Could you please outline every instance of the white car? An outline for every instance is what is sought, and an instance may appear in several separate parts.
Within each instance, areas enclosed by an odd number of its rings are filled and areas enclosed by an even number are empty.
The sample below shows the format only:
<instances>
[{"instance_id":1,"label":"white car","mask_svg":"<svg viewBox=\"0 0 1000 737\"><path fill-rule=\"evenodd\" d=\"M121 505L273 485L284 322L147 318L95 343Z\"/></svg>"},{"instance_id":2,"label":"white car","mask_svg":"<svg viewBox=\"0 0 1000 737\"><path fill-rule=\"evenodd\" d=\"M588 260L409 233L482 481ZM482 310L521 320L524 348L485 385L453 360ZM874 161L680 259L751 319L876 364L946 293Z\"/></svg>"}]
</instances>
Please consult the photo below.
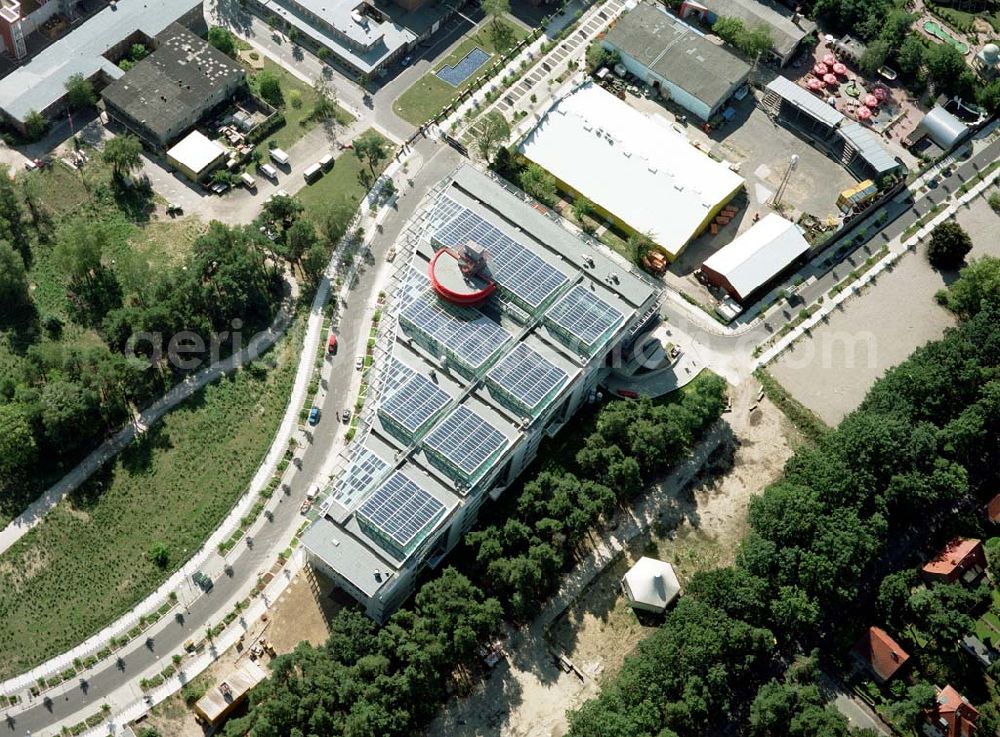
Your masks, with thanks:
<instances>
[{"instance_id":1,"label":"white car","mask_svg":"<svg viewBox=\"0 0 1000 737\"><path fill-rule=\"evenodd\" d=\"M309 487L307 493L306 498L311 501L316 498L320 490L319 484L314 484Z\"/></svg>"},{"instance_id":2,"label":"white car","mask_svg":"<svg viewBox=\"0 0 1000 737\"><path fill-rule=\"evenodd\" d=\"M356 370L360 371L364 365L364 356L360 355L356 358L355 366Z\"/></svg>"}]
</instances>

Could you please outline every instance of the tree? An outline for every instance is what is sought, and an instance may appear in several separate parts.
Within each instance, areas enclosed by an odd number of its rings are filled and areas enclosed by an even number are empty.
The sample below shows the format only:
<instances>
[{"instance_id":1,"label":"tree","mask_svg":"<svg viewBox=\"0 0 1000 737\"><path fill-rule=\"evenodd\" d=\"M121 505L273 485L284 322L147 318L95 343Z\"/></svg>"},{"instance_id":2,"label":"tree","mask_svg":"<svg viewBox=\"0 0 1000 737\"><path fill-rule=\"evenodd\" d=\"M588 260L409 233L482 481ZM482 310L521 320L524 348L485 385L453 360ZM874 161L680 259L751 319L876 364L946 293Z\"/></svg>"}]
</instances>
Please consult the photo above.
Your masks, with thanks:
<instances>
[{"instance_id":1,"label":"tree","mask_svg":"<svg viewBox=\"0 0 1000 737\"><path fill-rule=\"evenodd\" d=\"M218 26L214 26L209 29L207 36L208 43L220 51L229 56L235 58L237 51L236 40L234 36L228 29Z\"/></svg>"},{"instance_id":2,"label":"tree","mask_svg":"<svg viewBox=\"0 0 1000 737\"><path fill-rule=\"evenodd\" d=\"M388 156L388 150L385 139L374 130L368 130L352 142L353 152L362 161L367 161L372 177L376 177L376 169Z\"/></svg>"},{"instance_id":3,"label":"tree","mask_svg":"<svg viewBox=\"0 0 1000 737\"><path fill-rule=\"evenodd\" d=\"M64 85L67 94L66 99L67 105L72 109L83 109L91 106L95 104L97 99L92 82L80 73L77 73L68 78Z\"/></svg>"},{"instance_id":4,"label":"tree","mask_svg":"<svg viewBox=\"0 0 1000 737\"><path fill-rule=\"evenodd\" d=\"M963 55L951 45L947 43L932 44L924 53L924 60L930 76L939 92L944 93L957 93L963 73L967 70Z\"/></svg>"},{"instance_id":5,"label":"tree","mask_svg":"<svg viewBox=\"0 0 1000 737\"><path fill-rule=\"evenodd\" d=\"M918 36L911 34L904 39L895 57L895 65L904 78L914 80L918 78L923 64L925 46Z\"/></svg>"},{"instance_id":6,"label":"tree","mask_svg":"<svg viewBox=\"0 0 1000 737\"><path fill-rule=\"evenodd\" d=\"M49 123L44 116L36 110L32 109L26 114L24 122L26 134L31 141L36 141L42 138Z\"/></svg>"},{"instance_id":7,"label":"tree","mask_svg":"<svg viewBox=\"0 0 1000 737\"><path fill-rule=\"evenodd\" d=\"M22 257L8 243L0 241L0 327L8 325L20 319L30 307L31 303L28 280Z\"/></svg>"},{"instance_id":8,"label":"tree","mask_svg":"<svg viewBox=\"0 0 1000 737\"><path fill-rule=\"evenodd\" d=\"M723 16L719 16L712 26L712 32L719 36L724 41L732 46L739 47L739 42L746 30L745 25L742 20L734 17Z\"/></svg>"},{"instance_id":9,"label":"tree","mask_svg":"<svg viewBox=\"0 0 1000 737\"><path fill-rule=\"evenodd\" d=\"M23 469L29 468L36 460L38 450L27 409L18 403L0 403L0 482L6 479L13 480L21 476Z\"/></svg>"},{"instance_id":10,"label":"tree","mask_svg":"<svg viewBox=\"0 0 1000 737\"><path fill-rule=\"evenodd\" d=\"M511 129L504 115L498 111L494 110L487 113L481 120L475 131L477 149L481 159L488 163L500 147L506 143L511 133Z\"/></svg>"},{"instance_id":11,"label":"tree","mask_svg":"<svg viewBox=\"0 0 1000 737\"><path fill-rule=\"evenodd\" d=\"M336 90L322 77L318 77L314 84L314 90L316 98L313 108L312 115L316 120L327 121L336 119L337 107Z\"/></svg>"},{"instance_id":12,"label":"tree","mask_svg":"<svg viewBox=\"0 0 1000 737\"><path fill-rule=\"evenodd\" d=\"M145 58L149 53L149 51L145 45L141 43L135 43L131 45L129 55L133 62L138 62Z\"/></svg>"},{"instance_id":13,"label":"tree","mask_svg":"<svg viewBox=\"0 0 1000 737\"><path fill-rule=\"evenodd\" d=\"M579 196L574 201L572 205L572 211L576 220L581 223L592 214L594 207L592 202L585 197Z\"/></svg>"},{"instance_id":14,"label":"tree","mask_svg":"<svg viewBox=\"0 0 1000 737\"><path fill-rule=\"evenodd\" d=\"M124 134L113 138L106 143L102 156L102 161L112 167L113 178L120 180L132 172L141 168L142 164L142 145L138 138L129 134Z\"/></svg>"},{"instance_id":15,"label":"tree","mask_svg":"<svg viewBox=\"0 0 1000 737\"><path fill-rule=\"evenodd\" d=\"M991 300L995 303L1000 301L1000 259L989 256L971 260L960 272L959 278L940 294L939 299L953 312L963 319L969 319L983 309Z\"/></svg>"},{"instance_id":16,"label":"tree","mask_svg":"<svg viewBox=\"0 0 1000 737\"><path fill-rule=\"evenodd\" d=\"M891 51L890 43L886 40L878 39L868 44L860 60L859 67L867 76L873 76L877 73L878 69L885 65Z\"/></svg>"},{"instance_id":17,"label":"tree","mask_svg":"<svg viewBox=\"0 0 1000 737\"><path fill-rule=\"evenodd\" d=\"M280 79L276 73L267 69L263 69L255 74L253 78L259 95L267 102L274 106L281 106L283 102L283 94Z\"/></svg>"},{"instance_id":18,"label":"tree","mask_svg":"<svg viewBox=\"0 0 1000 737\"><path fill-rule=\"evenodd\" d=\"M315 227L311 220L305 219L296 219L285 233L285 254L288 259L299 264L305 254L318 244L319 240Z\"/></svg>"},{"instance_id":19,"label":"tree","mask_svg":"<svg viewBox=\"0 0 1000 737\"><path fill-rule=\"evenodd\" d=\"M299 217L305 208L299 199L290 195L277 195L269 198L263 205L259 218L268 225L283 231L287 230Z\"/></svg>"},{"instance_id":20,"label":"tree","mask_svg":"<svg viewBox=\"0 0 1000 737\"><path fill-rule=\"evenodd\" d=\"M634 233L627 239L627 251L630 259L636 263L641 263L644 256L654 249L655 245L650 237L640 233Z\"/></svg>"},{"instance_id":21,"label":"tree","mask_svg":"<svg viewBox=\"0 0 1000 737\"><path fill-rule=\"evenodd\" d=\"M92 279L96 271L100 268L104 249L108 243L109 237L106 226L101 221L88 221L81 218L73 221L61 230L57 239L53 255L55 263L69 281L84 281Z\"/></svg>"},{"instance_id":22,"label":"tree","mask_svg":"<svg viewBox=\"0 0 1000 737\"><path fill-rule=\"evenodd\" d=\"M509 0L481 0L481 7L484 13L491 18L492 23L495 25L499 24L502 17L506 14L510 12L510 4Z\"/></svg>"},{"instance_id":23,"label":"tree","mask_svg":"<svg viewBox=\"0 0 1000 737\"><path fill-rule=\"evenodd\" d=\"M594 40L588 47L586 53L586 63L587 71L592 74L602 67L613 67L616 63L620 62L620 54L616 51L611 51L603 47L601 40Z\"/></svg>"},{"instance_id":24,"label":"tree","mask_svg":"<svg viewBox=\"0 0 1000 737\"><path fill-rule=\"evenodd\" d=\"M924 718L925 710L932 706L936 697L936 689L928 683L921 681L908 688L905 698L889 705L889 711L892 717L907 726L917 727Z\"/></svg>"},{"instance_id":25,"label":"tree","mask_svg":"<svg viewBox=\"0 0 1000 737\"><path fill-rule=\"evenodd\" d=\"M330 259L328 247L318 242L308 250L304 255L301 262L301 268L307 279L312 283L318 282L322 275Z\"/></svg>"},{"instance_id":26,"label":"tree","mask_svg":"<svg viewBox=\"0 0 1000 737\"><path fill-rule=\"evenodd\" d=\"M170 561L169 549L161 542L157 542L152 545L149 551L149 557L156 567L162 570L166 569Z\"/></svg>"},{"instance_id":27,"label":"tree","mask_svg":"<svg viewBox=\"0 0 1000 737\"><path fill-rule=\"evenodd\" d=\"M551 205L555 203L557 196L557 185L553 176L536 164L531 163L521 172L519 182L521 187L526 193L545 204Z\"/></svg>"},{"instance_id":28,"label":"tree","mask_svg":"<svg viewBox=\"0 0 1000 737\"><path fill-rule=\"evenodd\" d=\"M328 245L333 246L337 245L345 235L354 219L357 209L353 201L345 197L341 197L328 204L320 217L319 228L321 233Z\"/></svg>"},{"instance_id":29,"label":"tree","mask_svg":"<svg viewBox=\"0 0 1000 737\"><path fill-rule=\"evenodd\" d=\"M943 270L950 270L958 268L972 248L972 241L967 232L955 220L948 220L933 229L927 251L927 258L934 267Z\"/></svg>"}]
</instances>

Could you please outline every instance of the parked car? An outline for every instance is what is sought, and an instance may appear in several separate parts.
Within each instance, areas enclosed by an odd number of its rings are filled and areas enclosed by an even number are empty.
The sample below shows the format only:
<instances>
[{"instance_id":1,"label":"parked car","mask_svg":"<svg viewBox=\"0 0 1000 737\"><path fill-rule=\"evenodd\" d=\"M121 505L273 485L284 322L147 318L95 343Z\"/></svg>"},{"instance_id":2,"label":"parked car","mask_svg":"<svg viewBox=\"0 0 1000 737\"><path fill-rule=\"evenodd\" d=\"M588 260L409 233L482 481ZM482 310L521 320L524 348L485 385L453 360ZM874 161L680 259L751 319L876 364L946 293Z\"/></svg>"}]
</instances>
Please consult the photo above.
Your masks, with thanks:
<instances>
[{"instance_id":1,"label":"parked car","mask_svg":"<svg viewBox=\"0 0 1000 737\"><path fill-rule=\"evenodd\" d=\"M270 164L265 163L258 165L258 171L273 182L277 182L278 178L278 171Z\"/></svg>"},{"instance_id":2,"label":"parked car","mask_svg":"<svg viewBox=\"0 0 1000 737\"><path fill-rule=\"evenodd\" d=\"M249 173L244 172L240 175L240 179L242 183L246 189L251 191L255 191L257 186L256 181Z\"/></svg>"},{"instance_id":3,"label":"parked car","mask_svg":"<svg viewBox=\"0 0 1000 737\"><path fill-rule=\"evenodd\" d=\"M274 148L269 150L269 156L275 163L281 166L288 166L290 161L288 154L279 148Z\"/></svg>"},{"instance_id":4,"label":"parked car","mask_svg":"<svg viewBox=\"0 0 1000 737\"><path fill-rule=\"evenodd\" d=\"M360 371L364 365L364 356L360 355L356 358L355 366L356 370Z\"/></svg>"},{"instance_id":5,"label":"parked car","mask_svg":"<svg viewBox=\"0 0 1000 737\"><path fill-rule=\"evenodd\" d=\"M319 408L314 406L310 410L308 417L308 422L310 426L316 426L320 420L321 412Z\"/></svg>"},{"instance_id":6,"label":"parked car","mask_svg":"<svg viewBox=\"0 0 1000 737\"><path fill-rule=\"evenodd\" d=\"M320 167L325 171L329 171L334 165L334 157L330 152L321 157L319 163Z\"/></svg>"},{"instance_id":7,"label":"parked car","mask_svg":"<svg viewBox=\"0 0 1000 737\"><path fill-rule=\"evenodd\" d=\"M211 590L214 585L211 579L201 571L197 571L192 576L193 581L202 591L207 592Z\"/></svg>"},{"instance_id":8,"label":"parked car","mask_svg":"<svg viewBox=\"0 0 1000 737\"><path fill-rule=\"evenodd\" d=\"M169 203L166 207L166 214L171 216L183 214L183 208L181 205L174 203Z\"/></svg>"},{"instance_id":9,"label":"parked car","mask_svg":"<svg viewBox=\"0 0 1000 737\"><path fill-rule=\"evenodd\" d=\"M327 348L328 354L332 355L336 354L337 348L337 339L336 335L330 335L328 339Z\"/></svg>"},{"instance_id":10,"label":"parked car","mask_svg":"<svg viewBox=\"0 0 1000 737\"><path fill-rule=\"evenodd\" d=\"M352 410L349 408L345 408L342 412L342 423L347 424L350 422L352 414Z\"/></svg>"},{"instance_id":11,"label":"parked car","mask_svg":"<svg viewBox=\"0 0 1000 737\"><path fill-rule=\"evenodd\" d=\"M401 62L403 67L408 67L412 62L412 57L408 55L408 56L404 57Z\"/></svg>"},{"instance_id":12,"label":"parked car","mask_svg":"<svg viewBox=\"0 0 1000 737\"><path fill-rule=\"evenodd\" d=\"M306 498L311 501L316 498L320 490L319 484L312 484L307 492Z\"/></svg>"}]
</instances>

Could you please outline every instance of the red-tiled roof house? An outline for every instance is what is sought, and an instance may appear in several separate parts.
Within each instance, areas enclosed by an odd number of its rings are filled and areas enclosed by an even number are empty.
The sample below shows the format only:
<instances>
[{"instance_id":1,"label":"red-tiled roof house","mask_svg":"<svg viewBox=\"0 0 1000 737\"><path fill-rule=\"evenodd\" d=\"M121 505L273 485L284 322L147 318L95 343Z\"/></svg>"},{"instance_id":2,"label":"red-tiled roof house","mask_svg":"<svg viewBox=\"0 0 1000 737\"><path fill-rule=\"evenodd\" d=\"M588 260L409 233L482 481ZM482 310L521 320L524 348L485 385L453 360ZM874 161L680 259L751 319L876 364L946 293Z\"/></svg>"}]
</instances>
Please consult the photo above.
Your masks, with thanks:
<instances>
[{"instance_id":1,"label":"red-tiled roof house","mask_svg":"<svg viewBox=\"0 0 1000 737\"><path fill-rule=\"evenodd\" d=\"M922 569L922 575L927 581L949 583L961 580L967 583L972 583L982 575L987 566L984 548L980 540L974 539L956 538L949 542L936 557L926 563Z\"/></svg>"},{"instance_id":2,"label":"red-tiled roof house","mask_svg":"<svg viewBox=\"0 0 1000 737\"><path fill-rule=\"evenodd\" d=\"M906 664L910 656L891 636L879 627L872 626L868 628L852 649L852 655L859 666L868 670L878 684L882 684L892 679Z\"/></svg>"},{"instance_id":3,"label":"red-tiled roof house","mask_svg":"<svg viewBox=\"0 0 1000 737\"><path fill-rule=\"evenodd\" d=\"M975 728L979 713L959 692L949 685L938 691L934 707L926 712L927 723L924 730L928 737L971 737L975 732Z\"/></svg>"}]
</instances>

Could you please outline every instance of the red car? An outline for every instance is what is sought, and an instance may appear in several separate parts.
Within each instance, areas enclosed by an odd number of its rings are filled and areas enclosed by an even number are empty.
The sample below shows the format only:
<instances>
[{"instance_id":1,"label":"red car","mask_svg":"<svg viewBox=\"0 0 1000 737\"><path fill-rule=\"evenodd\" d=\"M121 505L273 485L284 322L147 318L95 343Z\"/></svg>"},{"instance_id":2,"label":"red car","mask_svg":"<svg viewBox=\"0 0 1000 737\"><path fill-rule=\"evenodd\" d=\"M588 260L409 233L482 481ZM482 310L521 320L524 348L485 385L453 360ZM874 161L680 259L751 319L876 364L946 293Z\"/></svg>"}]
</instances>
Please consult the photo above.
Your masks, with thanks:
<instances>
[{"instance_id":1,"label":"red car","mask_svg":"<svg viewBox=\"0 0 1000 737\"><path fill-rule=\"evenodd\" d=\"M335 354L337 346L337 339L335 335L329 335L327 347L328 349L328 354Z\"/></svg>"}]
</instances>

